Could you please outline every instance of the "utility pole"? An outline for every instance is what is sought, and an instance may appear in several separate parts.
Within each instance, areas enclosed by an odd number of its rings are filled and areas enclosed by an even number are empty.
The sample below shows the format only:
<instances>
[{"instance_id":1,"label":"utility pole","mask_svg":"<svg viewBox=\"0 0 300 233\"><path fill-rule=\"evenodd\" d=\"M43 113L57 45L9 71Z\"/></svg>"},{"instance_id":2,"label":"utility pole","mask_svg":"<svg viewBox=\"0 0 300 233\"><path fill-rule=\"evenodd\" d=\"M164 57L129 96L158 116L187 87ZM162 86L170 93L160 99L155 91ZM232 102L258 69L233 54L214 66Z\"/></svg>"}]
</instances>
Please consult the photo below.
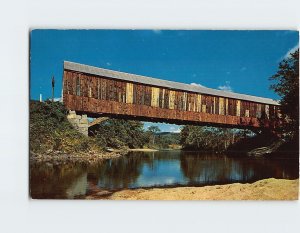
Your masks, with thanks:
<instances>
[{"instance_id":1,"label":"utility pole","mask_svg":"<svg viewBox=\"0 0 300 233\"><path fill-rule=\"evenodd\" d=\"M52 102L54 102L54 91L55 81L54 76L52 76Z\"/></svg>"}]
</instances>

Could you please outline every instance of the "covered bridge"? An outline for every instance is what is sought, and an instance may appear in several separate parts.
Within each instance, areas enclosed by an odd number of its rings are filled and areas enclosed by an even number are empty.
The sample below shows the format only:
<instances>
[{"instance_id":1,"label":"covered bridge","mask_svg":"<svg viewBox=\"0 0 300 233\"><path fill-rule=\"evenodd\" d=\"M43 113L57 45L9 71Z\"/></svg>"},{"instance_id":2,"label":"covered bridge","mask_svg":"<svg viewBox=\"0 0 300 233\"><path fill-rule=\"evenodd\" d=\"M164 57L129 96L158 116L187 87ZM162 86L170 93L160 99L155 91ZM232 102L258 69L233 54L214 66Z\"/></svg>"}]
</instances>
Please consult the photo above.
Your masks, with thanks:
<instances>
[{"instance_id":1,"label":"covered bridge","mask_svg":"<svg viewBox=\"0 0 300 233\"><path fill-rule=\"evenodd\" d=\"M67 109L75 111L78 114L86 114L91 117L95 117L106 116L156 122L162 122L180 124L187 124L221 126L240 128L263 127L277 127L279 114L278 107L278 103L272 99L229 92L193 85L159 79L100 68L72 62L64 61L63 84L63 101Z\"/></svg>"}]
</instances>

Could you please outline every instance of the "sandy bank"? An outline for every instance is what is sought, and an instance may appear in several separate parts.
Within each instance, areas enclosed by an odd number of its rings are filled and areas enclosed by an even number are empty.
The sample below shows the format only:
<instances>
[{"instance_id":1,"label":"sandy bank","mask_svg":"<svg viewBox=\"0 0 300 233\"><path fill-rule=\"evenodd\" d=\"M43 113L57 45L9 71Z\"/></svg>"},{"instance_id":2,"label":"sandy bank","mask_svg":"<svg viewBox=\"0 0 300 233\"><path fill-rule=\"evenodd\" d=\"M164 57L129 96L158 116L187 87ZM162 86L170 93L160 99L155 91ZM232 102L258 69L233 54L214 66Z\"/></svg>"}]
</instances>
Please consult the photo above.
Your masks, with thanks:
<instances>
[{"instance_id":1,"label":"sandy bank","mask_svg":"<svg viewBox=\"0 0 300 233\"><path fill-rule=\"evenodd\" d=\"M148 149L139 148L141 149L128 149L128 151L134 151L149 152L155 152L159 150L155 149L151 149L147 148Z\"/></svg>"},{"instance_id":2,"label":"sandy bank","mask_svg":"<svg viewBox=\"0 0 300 233\"><path fill-rule=\"evenodd\" d=\"M226 185L222 185L199 187L189 187L167 188L142 189L130 190L124 190L113 193L106 191L101 191L93 194L86 197L86 199L97 199L120 200L298 200L299 183L299 179L295 180L275 179L271 178L269 179L261 180L251 184L242 184L238 183Z\"/></svg>"}]
</instances>

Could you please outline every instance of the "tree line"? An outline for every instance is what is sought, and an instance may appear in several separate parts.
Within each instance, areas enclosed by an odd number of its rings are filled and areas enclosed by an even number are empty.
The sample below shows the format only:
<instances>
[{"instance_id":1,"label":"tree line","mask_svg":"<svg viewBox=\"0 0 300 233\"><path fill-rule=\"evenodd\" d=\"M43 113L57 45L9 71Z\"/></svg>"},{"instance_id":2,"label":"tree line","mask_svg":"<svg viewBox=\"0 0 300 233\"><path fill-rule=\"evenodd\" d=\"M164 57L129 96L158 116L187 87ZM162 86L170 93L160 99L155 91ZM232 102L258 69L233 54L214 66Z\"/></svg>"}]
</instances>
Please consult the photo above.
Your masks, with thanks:
<instances>
[{"instance_id":1,"label":"tree line","mask_svg":"<svg viewBox=\"0 0 300 233\"><path fill-rule=\"evenodd\" d=\"M179 145L179 139L180 135L175 133L165 132L160 132L159 127L155 126L151 126L144 130L144 123L139 121L126 120L118 119L110 119L94 127L91 134L95 137L100 144L106 147L118 148L120 149L125 147L132 148L144 148L163 149L167 149L175 145Z\"/></svg>"}]
</instances>

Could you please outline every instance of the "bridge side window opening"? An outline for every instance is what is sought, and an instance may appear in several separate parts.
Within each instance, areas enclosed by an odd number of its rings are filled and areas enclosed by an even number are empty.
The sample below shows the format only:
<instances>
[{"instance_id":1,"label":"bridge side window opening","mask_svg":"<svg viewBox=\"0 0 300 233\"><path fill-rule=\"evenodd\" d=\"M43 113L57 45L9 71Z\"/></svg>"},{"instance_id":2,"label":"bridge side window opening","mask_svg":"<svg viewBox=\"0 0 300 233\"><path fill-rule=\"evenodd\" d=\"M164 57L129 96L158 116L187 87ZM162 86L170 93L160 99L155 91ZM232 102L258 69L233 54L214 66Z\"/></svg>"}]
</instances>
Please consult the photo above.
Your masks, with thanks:
<instances>
[{"instance_id":1,"label":"bridge side window opening","mask_svg":"<svg viewBox=\"0 0 300 233\"><path fill-rule=\"evenodd\" d=\"M214 106L214 113L219 115L219 97L216 96L214 99L214 103L215 101Z\"/></svg>"},{"instance_id":2,"label":"bridge side window opening","mask_svg":"<svg viewBox=\"0 0 300 233\"><path fill-rule=\"evenodd\" d=\"M257 118L261 118L262 114L262 105L261 104L257 104L256 117Z\"/></svg>"},{"instance_id":3,"label":"bridge side window opening","mask_svg":"<svg viewBox=\"0 0 300 233\"><path fill-rule=\"evenodd\" d=\"M164 103L165 93L165 89L164 88L160 88L159 93L159 106L160 108L164 108Z\"/></svg>"},{"instance_id":4,"label":"bridge side window opening","mask_svg":"<svg viewBox=\"0 0 300 233\"><path fill-rule=\"evenodd\" d=\"M112 80L112 81L111 96L112 94L111 100L116 101L118 101L117 88L117 83L119 82Z\"/></svg>"},{"instance_id":5,"label":"bridge side window opening","mask_svg":"<svg viewBox=\"0 0 300 233\"><path fill-rule=\"evenodd\" d=\"M201 102L201 108L202 106L201 112L206 113L206 96L204 95L202 95Z\"/></svg>"},{"instance_id":6,"label":"bridge side window opening","mask_svg":"<svg viewBox=\"0 0 300 233\"><path fill-rule=\"evenodd\" d=\"M237 104L236 102L238 101L234 99L230 99L229 101L230 115L235 116L237 115Z\"/></svg>"},{"instance_id":7,"label":"bridge side window opening","mask_svg":"<svg viewBox=\"0 0 300 233\"><path fill-rule=\"evenodd\" d=\"M90 78L87 79L88 85L88 97L92 97L92 91L91 82Z\"/></svg>"},{"instance_id":8,"label":"bridge side window opening","mask_svg":"<svg viewBox=\"0 0 300 233\"><path fill-rule=\"evenodd\" d=\"M80 96L88 97L88 81L87 77L82 76L84 75L79 75L79 88L78 88L80 92Z\"/></svg>"},{"instance_id":9,"label":"bridge side window opening","mask_svg":"<svg viewBox=\"0 0 300 233\"><path fill-rule=\"evenodd\" d=\"M275 111L276 119L279 119L281 116L280 110L278 106L275 106Z\"/></svg>"},{"instance_id":10,"label":"bridge side window opening","mask_svg":"<svg viewBox=\"0 0 300 233\"><path fill-rule=\"evenodd\" d=\"M276 120L276 107L272 105L270 105L269 109L270 119L274 120L275 118Z\"/></svg>"},{"instance_id":11,"label":"bridge side window opening","mask_svg":"<svg viewBox=\"0 0 300 233\"><path fill-rule=\"evenodd\" d=\"M265 114L267 119L269 119L269 105L265 105Z\"/></svg>"},{"instance_id":12,"label":"bridge side window opening","mask_svg":"<svg viewBox=\"0 0 300 233\"><path fill-rule=\"evenodd\" d=\"M206 113L210 113L210 96L205 96L204 100L205 98L205 104L204 102L205 107L205 111Z\"/></svg>"},{"instance_id":13,"label":"bridge side window opening","mask_svg":"<svg viewBox=\"0 0 300 233\"><path fill-rule=\"evenodd\" d=\"M170 90L169 89L165 89L164 96L164 107L165 109L169 109L169 94Z\"/></svg>"},{"instance_id":14,"label":"bridge side window opening","mask_svg":"<svg viewBox=\"0 0 300 233\"><path fill-rule=\"evenodd\" d=\"M97 79L93 77L91 79L91 97L96 99L98 96L97 90L98 92L97 85Z\"/></svg>"},{"instance_id":15,"label":"bridge side window opening","mask_svg":"<svg viewBox=\"0 0 300 233\"><path fill-rule=\"evenodd\" d=\"M212 105L213 103L212 110L213 115L214 114L218 114L217 111L217 97L213 96L215 97L212 97Z\"/></svg>"},{"instance_id":16,"label":"bridge side window opening","mask_svg":"<svg viewBox=\"0 0 300 233\"><path fill-rule=\"evenodd\" d=\"M140 84L135 84L136 88L136 92L137 104L140 105L144 105L144 104L145 95L144 97L145 92L144 94L145 90L145 86Z\"/></svg>"},{"instance_id":17,"label":"bridge side window opening","mask_svg":"<svg viewBox=\"0 0 300 233\"><path fill-rule=\"evenodd\" d=\"M95 98L99 99L100 95L100 86L99 79L97 79L97 97Z\"/></svg>"},{"instance_id":18,"label":"bridge side window opening","mask_svg":"<svg viewBox=\"0 0 300 233\"><path fill-rule=\"evenodd\" d=\"M80 96L80 78L78 75L76 78L76 95L79 96Z\"/></svg>"},{"instance_id":19,"label":"bridge side window opening","mask_svg":"<svg viewBox=\"0 0 300 233\"><path fill-rule=\"evenodd\" d=\"M252 102L250 102L250 117L256 117L256 104Z\"/></svg>"},{"instance_id":20,"label":"bridge side window opening","mask_svg":"<svg viewBox=\"0 0 300 233\"><path fill-rule=\"evenodd\" d=\"M126 103L126 84L124 81L122 84L122 102L125 103Z\"/></svg>"},{"instance_id":21,"label":"bridge side window opening","mask_svg":"<svg viewBox=\"0 0 300 233\"><path fill-rule=\"evenodd\" d=\"M70 82L66 71L64 71L63 81L64 79L63 86L63 91L65 91L64 93L66 94L70 94L70 88L69 90L70 84Z\"/></svg>"},{"instance_id":22,"label":"bridge side window opening","mask_svg":"<svg viewBox=\"0 0 300 233\"><path fill-rule=\"evenodd\" d=\"M68 82L68 87L67 85L68 89L68 94L74 95L75 94L75 90L74 85L75 87L74 83L75 84L73 76L68 71L67 73L67 77L66 75Z\"/></svg>"},{"instance_id":23,"label":"bridge side window opening","mask_svg":"<svg viewBox=\"0 0 300 233\"><path fill-rule=\"evenodd\" d=\"M145 89L145 105L150 106L151 106L151 93L152 95L151 91L151 87L150 86L146 86Z\"/></svg>"},{"instance_id":24,"label":"bridge side window opening","mask_svg":"<svg viewBox=\"0 0 300 233\"><path fill-rule=\"evenodd\" d=\"M180 100L181 108L183 111L186 111L187 107L187 99L188 93L187 92L183 92L183 95L182 95Z\"/></svg>"},{"instance_id":25,"label":"bridge side window opening","mask_svg":"<svg viewBox=\"0 0 300 233\"><path fill-rule=\"evenodd\" d=\"M197 112L201 112L201 94L197 94Z\"/></svg>"},{"instance_id":26,"label":"bridge side window opening","mask_svg":"<svg viewBox=\"0 0 300 233\"><path fill-rule=\"evenodd\" d=\"M249 117L250 116L249 111L249 109L246 109L245 112L245 117Z\"/></svg>"},{"instance_id":27,"label":"bridge side window opening","mask_svg":"<svg viewBox=\"0 0 300 233\"><path fill-rule=\"evenodd\" d=\"M113 85L111 81L112 80L108 80L107 85L107 92L108 96L107 94L107 100L113 100L113 90L112 92Z\"/></svg>"},{"instance_id":28,"label":"bridge side window opening","mask_svg":"<svg viewBox=\"0 0 300 233\"><path fill-rule=\"evenodd\" d=\"M243 108L243 116L245 117L249 117L250 116L250 112L249 109L250 105L249 102L244 101L242 102Z\"/></svg>"},{"instance_id":29,"label":"bridge side window opening","mask_svg":"<svg viewBox=\"0 0 300 233\"><path fill-rule=\"evenodd\" d=\"M179 92L178 95L178 110L183 110L183 104L184 92Z\"/></svg>"},{"instance_id":30,"label":"bridge side window opening","mask_svg":"<svg viewBox=\"0 0 300 233\"><path fill-rule=\"evenodd\" d=\"M241 102L242 101L238 100L236 102L236 116L241 116Z\"/></svg>"}]
</instances>

